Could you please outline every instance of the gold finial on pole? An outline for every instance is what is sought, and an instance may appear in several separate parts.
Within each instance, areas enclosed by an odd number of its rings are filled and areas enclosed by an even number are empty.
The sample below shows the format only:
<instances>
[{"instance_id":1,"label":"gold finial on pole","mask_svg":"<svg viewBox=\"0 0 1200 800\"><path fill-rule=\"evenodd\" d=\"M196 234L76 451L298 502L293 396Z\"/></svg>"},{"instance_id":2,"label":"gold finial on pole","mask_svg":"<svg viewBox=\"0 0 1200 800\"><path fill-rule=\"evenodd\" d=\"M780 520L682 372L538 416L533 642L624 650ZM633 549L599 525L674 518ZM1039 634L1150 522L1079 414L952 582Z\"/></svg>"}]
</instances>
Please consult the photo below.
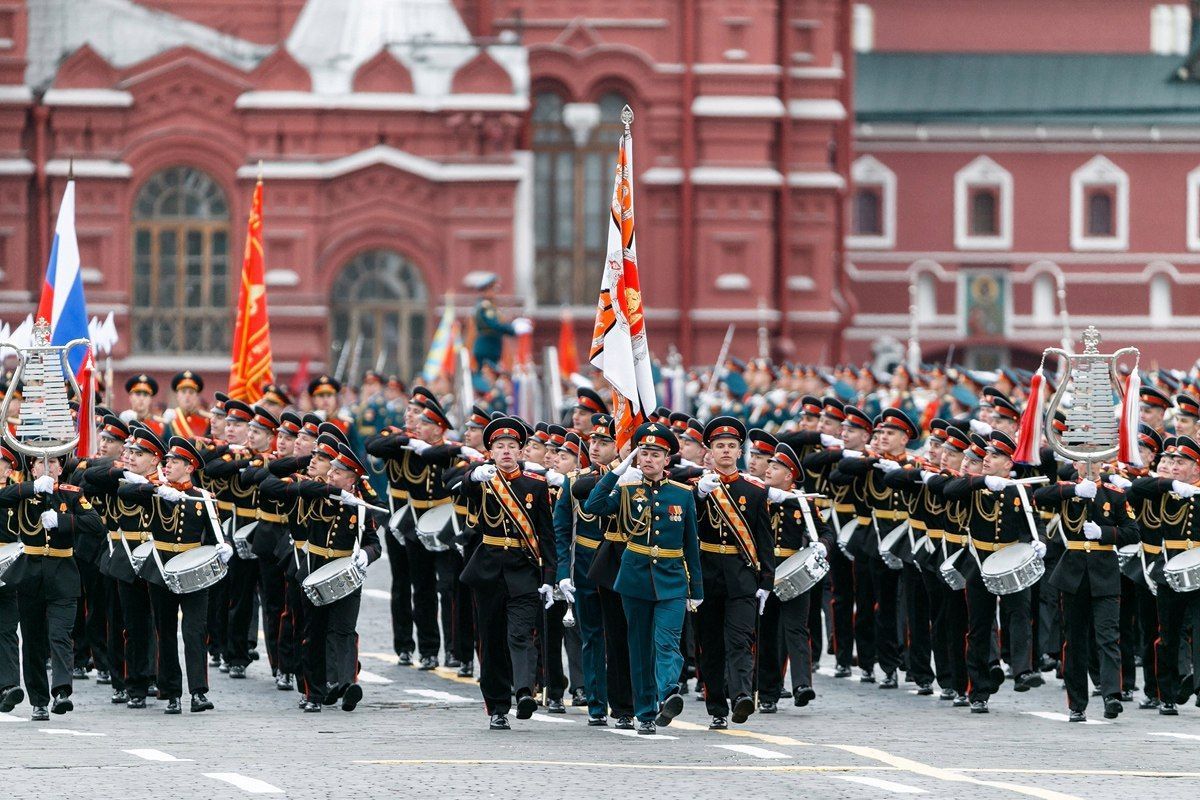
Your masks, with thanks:
<instances>
[{"instance_id":1,"label":"gold finial on pole","mask_svg":"<svg viewBox=\"0 0 1200 800\"><path fill-rule=\"evenodd\" d=\"M621 114L621 121L623 124L625 129L625 133L628 134L630 130L630 126L634 119L634 113L629 105L625 105Z\"/></svg>"}]
</instances>

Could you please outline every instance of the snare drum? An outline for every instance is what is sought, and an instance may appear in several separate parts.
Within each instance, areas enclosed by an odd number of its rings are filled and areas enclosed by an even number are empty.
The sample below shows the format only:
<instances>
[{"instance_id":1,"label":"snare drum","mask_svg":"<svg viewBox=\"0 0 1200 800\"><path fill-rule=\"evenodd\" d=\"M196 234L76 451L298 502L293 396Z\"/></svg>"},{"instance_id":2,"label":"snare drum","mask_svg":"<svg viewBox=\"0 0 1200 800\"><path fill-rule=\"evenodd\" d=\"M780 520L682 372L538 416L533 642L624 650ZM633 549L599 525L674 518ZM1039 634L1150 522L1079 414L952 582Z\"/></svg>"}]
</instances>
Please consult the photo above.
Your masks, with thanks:
<instances>
[{"instance_id":1,"label":"snare drum","mask_svg":"<svg viewBox=\"0 0 1200 800\"><path fill-rule=\"evenodd\" d=\"M152 556L153 550L153 541L146 541L141 543L130 551L129 558L134 575L139 575L146 560Z\"/></svg>"},{"instance_id":2,"label":"snare drum","mask_svg":"<svg viewBox=\"0 0 1200 800\"><path fill-rule=\"evenodd\" d=\"M821 548L811 544L789 557L776 567L774 592L781 602L787 602L800 596L821 581L829 571L830 566Z\"/></svg>"},{"instance_id":3,"label":"snare drum","mask_svg":"<svg viewBox=\"0 0 1200 800\"><path fill-rule=\"evenodd\" d=\"M987 589L994 594L1002 596L1012 594L1035 584L1043 575L1045 571L1044 563L1034 550L1031 544L1022 542L1011 545L992 553L983 561L981 572L983 581Z\"/></svg>"},{"instance_id":4,"label":"snare drum","mask_svg":"<svg viewBox=\"0 0 1200 800\"><path fill-rule=\"evenodd\" d=\"M196 548L177 554L163 565L162 578L168 589L175 594L187 594L205 589L219 582L227 572L226 566L219 561L216 547L210 545Z\"/></svg>"},{"instance_id":5,"label":"snare drum","mask_svg":"<svg viewBox=\"0 0 1200 800\"><path fill-rule=\"evenodd\" d=\"M912 557L911 547L908 538L909 524L903 522L881 539L879 547L879 554L884 563L889 569L896 570L902 569L906 561L910 561Z\"/></svg>"},{"instance_id":6,"label":"snare drum","mask_svg":"<svg viewBox=\"0 0 1200 800\"><path fill-rule=\"evenodd\" d=\"M1174 591L1182 593L1195 591L1200 588L1200 549L1193 549L1179 553L1168 560L1164 569L1164 577L1167 583Z\"/></svg>"},{"instance_id":7,"label":"snare drum","mask_svg":"<svg viewBox=\"0 0 1200 800\"><path fill-rule=\"evenodd\" d=\"M257 526L259 522L255 521L244 526L235 531L232 538L233 542L233 546L238 557L243 560L255 560L259 557L253 552L251 543L249 538L251 534Z\"/></svg>"},{"instance_id":8,"label":"snare drum","mask_svg":"<svg viewBox=\"0 0 1200 800\"><path fill-rule=\"evenodd\" d=\"M402 538L399 534L400 525L405 515L409 513L409 507L407 503L399 507L390 515L387 528L397 540L402 542Z\"/></svg>"},{"instance_id":9,"label":"snare drum","mask_svg":"<svg viewBox=\"0 0 1200 800\"><path fill-rule=\"evenodd\" d=\"M22 552L22 546L18 541L0 546L0 586L4 585L3 580L3 576L21 554Z\"/></svg>"},{"instance_id":10,"label":"snare drum","mask_svg":"<svg viewBox=\"0 0 1200 800\"><path fill-rule=\"evenodd\" d=\"M837 545L839 549L849 560L854 561L854 556L849 549L849 543L853 535L859 524L857 518L839 527L837 534Z\"/></svg>"},{"instance_id":11,"label":"snare drum","mask_svg":"<svg viewBox=\"0 0 1200 800\"><path fill-rule=\"evenodd\" d=\"M366 571L356 566L353 561L353 557L344 557L332 561L315 570L304 579L302 586L305 596L315 605L324 606L351 595L361 587L365 581Z\"/></svg>"},{"instance_id":12,"label":"snare drum","mask_svg":"<svg viewBox=\"0 0 1200 800\"><path fill-rule=\"evenodd\" d=\"M417 520L416 533L419 542L430 552L442 552L448 550L450 545L446 539L453 540L454 532L455 514L453 504L447 503L429 509Z\"/></svg>"},{"instance_id":13,"label":"snare drum","mask_svg":"<svg viewBox=\"0 0 1200 800\"><path fill-rule=\"evenodd\" d=\"M959 591L965 589L967 582L967 576L958 568L958 563L964 556L965 550L961 549L953 553L942 562L939 568L939 573L942 579L952 591ZM968 560L973 561L969 556L965 556Z\"/></svg>"}]
</instances>

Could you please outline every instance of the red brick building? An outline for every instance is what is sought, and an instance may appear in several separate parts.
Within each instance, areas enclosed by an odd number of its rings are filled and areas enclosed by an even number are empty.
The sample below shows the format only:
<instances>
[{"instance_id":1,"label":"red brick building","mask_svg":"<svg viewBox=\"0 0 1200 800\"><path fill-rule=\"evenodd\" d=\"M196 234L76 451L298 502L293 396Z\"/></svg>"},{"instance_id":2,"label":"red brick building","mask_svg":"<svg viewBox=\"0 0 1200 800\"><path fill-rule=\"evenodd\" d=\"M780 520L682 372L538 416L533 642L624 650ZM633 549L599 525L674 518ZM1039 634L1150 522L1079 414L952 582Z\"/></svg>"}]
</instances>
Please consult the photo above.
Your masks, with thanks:
<instances>
[{"instance_id":1,"label":"red brick building","mask_svg":"<svg viewBox=\"0 0 1200 800\"><path fill-rule=\"evenodd\" d=\"M604 253L606 213L621 107L633 107L640 260L653 349L661 355L674 342L690 361L712 358L729 323L738 323L738 349L753 351L758 324L770 325L782 349L805 360L837 358L849 291L837 266L849 161L849 3L842 0L679 0L512 0L142 0L0 1L0 317L17 320L31 309L42 278L54 216L71 158L78 181L78 228L90 314L115 313L120 332L117 371L150 370L166 375L185 363L222 382L251 190L260 166L265 180L265 246L277 372L284 378L306 357L316 369L380 364L408 375L417 370L444 294L469 307L462 279L475 269L499 272L513 309L541 321L539 336L552 339L564 305L579 323L580 341L589 333Z\"/></svg>"}]
</instances>

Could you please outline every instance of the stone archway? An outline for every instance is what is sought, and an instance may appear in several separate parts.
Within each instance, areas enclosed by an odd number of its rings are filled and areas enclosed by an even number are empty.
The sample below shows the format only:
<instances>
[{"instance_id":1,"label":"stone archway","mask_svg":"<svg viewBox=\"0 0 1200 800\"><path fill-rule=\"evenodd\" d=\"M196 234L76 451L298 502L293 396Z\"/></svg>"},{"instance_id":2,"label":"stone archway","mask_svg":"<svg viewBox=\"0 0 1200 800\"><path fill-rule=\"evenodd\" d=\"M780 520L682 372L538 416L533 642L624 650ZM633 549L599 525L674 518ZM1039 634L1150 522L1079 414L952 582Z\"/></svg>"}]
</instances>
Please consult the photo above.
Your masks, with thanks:
<instances>
[{"instance_id":1,"label":"stone archway","mask_svg":"<svg viewBox=\"0 0 1200 800\"><path fill-rule=\"evenodd\" d=\"M426 352L429 308L428 292L420 270L409 260L394 250L375 249L360 252L342 268L331 288L331 363L335 372L351 383L357 383L365 370L378 368L385 374L395 373L407 382L420 370Z\"/></svg>"}]
</instances>

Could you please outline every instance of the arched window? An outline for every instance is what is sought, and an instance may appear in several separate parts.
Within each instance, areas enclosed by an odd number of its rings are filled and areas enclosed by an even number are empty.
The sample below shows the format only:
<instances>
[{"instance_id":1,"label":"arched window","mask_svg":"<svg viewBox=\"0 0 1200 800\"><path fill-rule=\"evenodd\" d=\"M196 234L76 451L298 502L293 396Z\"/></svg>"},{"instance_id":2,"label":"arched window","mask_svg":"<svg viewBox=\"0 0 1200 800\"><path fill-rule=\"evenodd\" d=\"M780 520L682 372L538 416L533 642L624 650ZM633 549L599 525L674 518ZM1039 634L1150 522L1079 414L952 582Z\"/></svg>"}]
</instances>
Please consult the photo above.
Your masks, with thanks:
<instances>
[{"instance_id":1,"label":"arched window","mask_svg":"<svg viewBox=\"0 0 1200 800\"><path fill-rule=\"evenodd\" d=\"M406 380L414 376L422 366L427 344L428 293L419 269L398 253L386 250L371 250L360 253L343 268L333 284L331 296L331 332L333 372L345 380L357 381L365 370L374 369L397 374Z\"/></svg>"},{"instance_id":2,"label":"arched window","mask_svg":"<svg viewBox=\"0 0 1200 800\"><path fill-rule=\"evenodd\" d=\"M535 183L535 286L539 305L589 305L595 302L606 247L609 204L611 200L617 144L623 129L619 116L627 100L616 92L602 95L596 104L568 103L553 91L537 94L532 117Z\"/></svg>"},{"instance_id":3,"label":"arched window","mask_svg":"<svg viewBox=\"0 0 1200 800\"><path fill-rule=\"evenodd\" d=\"M1057 315L1056 308L1057 284L1053 275L1043 273L1034 278L1032 296L1032 316L1035 324L1044 325L1049 325L1053 323Z\"/></svg>"},{"instance_id":4,"label":"arched window","mask_svg":"<svg viewBox=\"0 0 1200 800\"><path fill-rule=\"evenodd\" d=\"M870 186L857 188L854 194L852 222L852 236L883 236L882 194L881 187Z\"/></svg>"},{"instance_id":5,"label":"arched window","mask_svg":"<svg viewBox=\"0 0 1200 800\"><path fill-rule=\"evenodd\" d=\"M1097 237L1111 237L1114 233L1114 212L1113 195L1107 188L1090 189L1087 193L1087 220L1086 227L1088 236Z\"/></svg>"},{"instance_id":6,"label":"arched window","mask_svg":"<svg viewBox=\"0 0 1200 800\"><path fill-rule=\"evenodd\" d=\"M1169 324L1172 316L1172 292L1171 279L1167 274L1159 273L1151 279L1149 290L1149 309L1150 325L1155 326L1165 326Z\"/></svg>"},{"instance_id":7,"label":"arched window","mask_svg":"<svg viewBox=\"0 0 1200 800\"><path fill-rule=\"evenodd\" d=\"M186 166L175 166L155 174L140 188L133 209L133 301L131 313L134 351L146 354L198 353L212 354L229 352L232 318L229 279L229 206L223 191L207 174Z\"/></svg>"},{"instance_id":8,"label":"arched window","mask_svg":"<svg viewBox=\"0 0 1200 800\"><path fill-rule=\"evenodd\" d=\"M974 189L971 194L971 213L969 226L970 236L996 236L999 230L997 207L997 191L990 188Z\"/></svg>"},{"instance_id":9,"label":"arched window","mask_svg":"<svg viewBox=\"0 0 1200 800\"><path fill-rule=\"evenodd\" d=\"M917 318L921 323L928 323L934 321L937 313L936 292L936 285L934 275L929 272L922 272L917 279L915 295Z\"/></svg>"}]
</instances>

